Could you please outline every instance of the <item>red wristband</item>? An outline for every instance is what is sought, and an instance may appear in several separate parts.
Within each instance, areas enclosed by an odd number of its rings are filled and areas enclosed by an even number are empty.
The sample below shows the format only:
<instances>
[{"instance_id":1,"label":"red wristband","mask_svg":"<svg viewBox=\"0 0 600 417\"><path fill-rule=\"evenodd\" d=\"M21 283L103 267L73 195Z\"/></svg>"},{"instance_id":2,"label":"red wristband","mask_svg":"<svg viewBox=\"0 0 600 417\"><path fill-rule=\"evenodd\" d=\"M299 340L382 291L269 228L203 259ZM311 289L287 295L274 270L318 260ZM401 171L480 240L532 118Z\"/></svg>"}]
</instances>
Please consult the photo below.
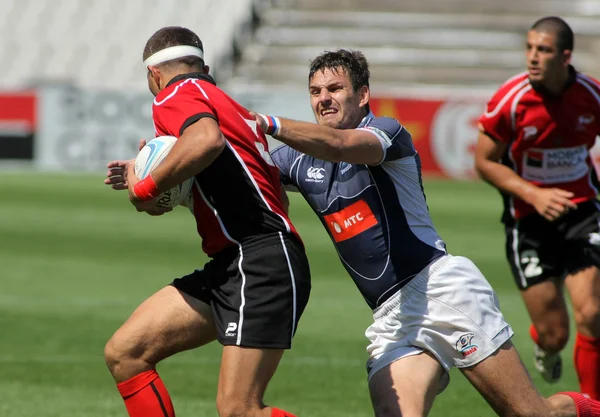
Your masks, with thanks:
<instances>
[{"instance_id":1,"label":"red wristband","mask_svg":"<svg viewBox=\"0 0 600 417\"><path fill-rule=\"evenodd\" d=\"M136 197L141 200L144 201L150 200L156 197L160 194L159 190L156 184L151 175L148 175L142 180L135 184L133 191Z\"/></svg>"}]
</instances>

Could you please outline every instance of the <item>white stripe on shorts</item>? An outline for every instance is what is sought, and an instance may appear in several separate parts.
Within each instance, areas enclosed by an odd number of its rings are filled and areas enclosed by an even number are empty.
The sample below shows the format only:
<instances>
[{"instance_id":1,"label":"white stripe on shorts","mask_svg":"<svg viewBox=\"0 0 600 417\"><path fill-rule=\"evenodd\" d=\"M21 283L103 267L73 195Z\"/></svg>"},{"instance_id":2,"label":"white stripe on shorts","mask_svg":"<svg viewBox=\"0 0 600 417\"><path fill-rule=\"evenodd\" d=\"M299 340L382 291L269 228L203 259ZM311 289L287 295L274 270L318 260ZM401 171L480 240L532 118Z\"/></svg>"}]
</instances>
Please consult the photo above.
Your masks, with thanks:
<instances>
[{"instance_id":1,"label":"white stripe on shorts","mask_svg":"<svg viewBox=\"0 0 600 417\"><path fill-rule=\"evenodd\" d=\"M288 253L283 236L282 232L279 232L280 239L281 241L288 266L290 274L292 286L293 296L293 309L292 326L290 338L290 342L291 344L295 331L295 326L297 310L296 289L294 272L290 261Z\"/></svg>"}]
</instances>

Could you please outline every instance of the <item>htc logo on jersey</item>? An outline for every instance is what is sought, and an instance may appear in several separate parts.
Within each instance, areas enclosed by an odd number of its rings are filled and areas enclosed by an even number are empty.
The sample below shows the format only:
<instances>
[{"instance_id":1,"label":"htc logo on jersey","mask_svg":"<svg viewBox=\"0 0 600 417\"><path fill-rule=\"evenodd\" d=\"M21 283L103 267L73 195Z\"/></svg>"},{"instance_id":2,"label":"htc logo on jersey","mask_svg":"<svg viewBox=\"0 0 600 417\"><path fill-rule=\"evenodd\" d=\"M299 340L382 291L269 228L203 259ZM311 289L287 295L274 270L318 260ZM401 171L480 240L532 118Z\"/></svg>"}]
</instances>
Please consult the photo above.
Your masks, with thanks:
<instances>
[{"instance_id":1,"label":"htc logo on jersey","mask_svg":"<svg viewBox=\"0 0 600 417\"><path fill-rule=\"evenodd\" d=\"M368 205L363 199L337 212L324 216L326 224L335 242L340 242L351 238L378 224L377 219Z\"/></svg>"}]
</instances>

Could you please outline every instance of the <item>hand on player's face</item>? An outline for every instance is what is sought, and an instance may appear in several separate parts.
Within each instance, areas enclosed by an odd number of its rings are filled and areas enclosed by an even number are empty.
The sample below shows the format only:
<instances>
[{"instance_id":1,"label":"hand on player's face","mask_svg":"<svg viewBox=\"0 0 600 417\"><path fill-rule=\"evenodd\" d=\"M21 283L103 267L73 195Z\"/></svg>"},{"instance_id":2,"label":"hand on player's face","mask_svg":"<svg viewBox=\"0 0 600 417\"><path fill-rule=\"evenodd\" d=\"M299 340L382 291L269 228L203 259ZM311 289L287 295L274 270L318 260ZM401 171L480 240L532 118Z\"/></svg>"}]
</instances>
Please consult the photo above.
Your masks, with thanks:
<instances>
[{"instance_id":1,"label":"hand on player's face","mask_svg":"<svg viewBox=\"0 0 600 417\"><path fill-rule=\"evenodd\" d=\"M107 166L108 170L104 182L106 185L110 185L115 190L124 190L128 189L127 178L127 171L126 167L128 163L134 160L115 160L108 163ZM146 144L146 139L141 139L138 145L138 150L141 150Z\"/></svg>"},{"instance_id":2,"label":"hand on player's face","mask_svg":"<svg viewBox=\"0 0 600 417\"><path fill-rule=\"evenodd\" d=\"M565 215L571 210L575 210L578 206L569 199L575 195L571 192L556 188L539 188L536 192L533 202L533 205L537 212L546 219L550 221L554 221Z\"/></svg>"}]
</instances>

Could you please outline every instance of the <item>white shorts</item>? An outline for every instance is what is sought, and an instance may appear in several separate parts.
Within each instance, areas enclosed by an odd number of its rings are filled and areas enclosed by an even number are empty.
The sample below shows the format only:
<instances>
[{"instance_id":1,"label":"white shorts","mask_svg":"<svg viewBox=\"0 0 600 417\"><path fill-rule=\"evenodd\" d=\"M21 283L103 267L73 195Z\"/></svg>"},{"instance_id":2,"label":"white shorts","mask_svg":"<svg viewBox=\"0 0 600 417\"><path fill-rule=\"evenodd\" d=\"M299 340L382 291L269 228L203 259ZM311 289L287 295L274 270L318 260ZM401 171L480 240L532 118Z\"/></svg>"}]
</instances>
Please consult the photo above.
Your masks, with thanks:
<instances>
[{"instance_id":1,"label":"white shorts","mask_svg":"<svg viewBox=\"0 0 600 417\"><path fill-rule=\"evenodd\" d=\"M446 255L431 263L393 296L373 312L374 323L366 330L365 335L369 340L367 369L369 379L378 371L397 360L426 351L434 355L446 371L440 385L439 393L444 390L449 381L448 371L453 367L471 367L491 355L514 334L500 311L498 300L491 286L473 262L464 257Z\"/></svg>"}]
</instances>

